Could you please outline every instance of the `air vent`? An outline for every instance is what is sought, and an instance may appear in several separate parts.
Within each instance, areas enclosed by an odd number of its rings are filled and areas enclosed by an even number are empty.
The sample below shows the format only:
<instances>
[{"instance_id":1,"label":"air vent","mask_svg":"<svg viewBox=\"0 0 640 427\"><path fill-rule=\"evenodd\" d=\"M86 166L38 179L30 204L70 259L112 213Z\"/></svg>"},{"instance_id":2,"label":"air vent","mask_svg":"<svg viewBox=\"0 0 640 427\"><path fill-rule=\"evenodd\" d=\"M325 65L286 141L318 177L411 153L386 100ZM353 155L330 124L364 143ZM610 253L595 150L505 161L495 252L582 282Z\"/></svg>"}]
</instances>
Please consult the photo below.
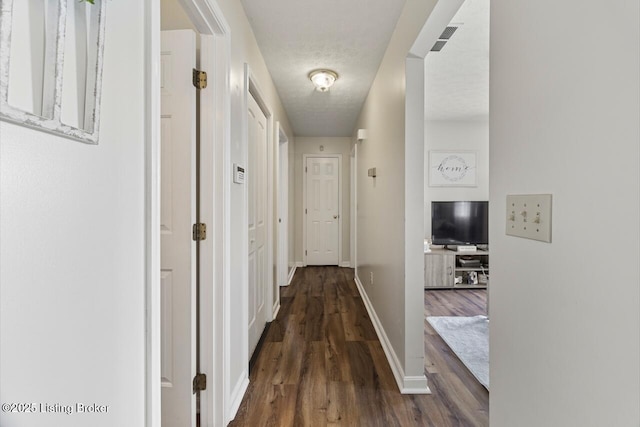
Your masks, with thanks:
<instances>
[{"instance_id":1,"label":"air vent","mask_svg":"<svg viewBox=\"0 0 640 427\"><path fill-rule=\"evenodd\" d=\"M459 27L453 26L447 26L439 38L439 40L449 40L458 28Z\"/></svg>"},{"instance_id":2,"label":"air vent","mask_svg":"<svg viewBox=\"0 0 640 427\"><path fill-rule=\"evenodd\" d=\"M458 26L447 26L438 39L431 49L431 51L436 52L440 52L443 48L447 42L451 38L458 28Z\"/></svg>"},{"instance_id":3,"label":"air vent","mask_svg":"<svg viewBox=\"0 0 640 427\"><path fill-rule=\"evenodd\" d=\"M440 52L447 42L446 40L438 40L433 46L431 49L431 51L436 52Z\"/></svg>"}]
</instances>

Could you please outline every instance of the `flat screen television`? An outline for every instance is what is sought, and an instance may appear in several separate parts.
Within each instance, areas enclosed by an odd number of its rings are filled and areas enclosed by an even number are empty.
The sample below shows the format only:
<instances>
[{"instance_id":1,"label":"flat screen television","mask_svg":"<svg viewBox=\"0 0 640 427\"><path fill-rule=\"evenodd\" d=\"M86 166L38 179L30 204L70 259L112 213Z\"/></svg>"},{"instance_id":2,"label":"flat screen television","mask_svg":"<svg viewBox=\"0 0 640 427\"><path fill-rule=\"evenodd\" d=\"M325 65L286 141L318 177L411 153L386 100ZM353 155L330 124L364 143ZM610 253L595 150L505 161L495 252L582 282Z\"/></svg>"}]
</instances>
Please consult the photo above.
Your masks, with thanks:
<instances>
[{"instance_id":1,"label":"flat screen television","mask_svg":"<svg viewBox=\"0 0 640 427\"><path fill-rule=\"evenodd\" d=\"M432 201L432 236L433 244L438 245L488 245L488 201Z\"/></svg>"}]
</instances>

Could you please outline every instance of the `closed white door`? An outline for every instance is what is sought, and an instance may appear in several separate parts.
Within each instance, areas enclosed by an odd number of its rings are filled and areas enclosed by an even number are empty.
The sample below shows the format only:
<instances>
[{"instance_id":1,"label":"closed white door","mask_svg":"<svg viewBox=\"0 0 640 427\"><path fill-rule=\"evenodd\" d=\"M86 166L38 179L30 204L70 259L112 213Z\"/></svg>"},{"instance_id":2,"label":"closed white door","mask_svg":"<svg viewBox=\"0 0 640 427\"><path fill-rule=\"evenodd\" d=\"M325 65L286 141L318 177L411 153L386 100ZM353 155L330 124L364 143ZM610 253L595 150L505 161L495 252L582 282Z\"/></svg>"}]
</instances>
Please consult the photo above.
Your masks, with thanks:
<instances>
[{"instance_id":1,"label":"closed white door","mask_svg":"<svg viewBox=\"0 0 640 427\"><path fill-rule=\"evenodd\" d=\"M195 33L190 30L163 31L161 38L161 242L161 363L162 389L162 427L195 426L195 396L192 391L192 380L196 373L195 302L196 270L195 243L192 239L192 226L195 222L196 170L196 95L192 80L192 70L196 64L196 46Z\"/></svg>"},{"instance_id":2,"label":"closed white door","mask_svg":"<svg viewBox=\"0 0 640 427\"><path fill-rule=\"evenodd\" d=\"M340 178L339 159L335 157L307 157L306 162L306 245L307 265L339 265L339 237L340 223L339 184Z\"/></svg>"},{"instance_id":3,"label":"closed white door","mask_svg":"<svg viewBox=\"0 0 640 427\"><path fill-rule=\"evenodd\" d=\"M248 183L248 218L249 240L248 254L249 304L249 354L253 353L266 324L265 309L265 302L267 279L267 208L267 187L268 183L267 172L267 121L264 114L253 97L249 96L247 115L248 119L248 151L249 163L247 171Z\"/></svg>"}]
</instances>

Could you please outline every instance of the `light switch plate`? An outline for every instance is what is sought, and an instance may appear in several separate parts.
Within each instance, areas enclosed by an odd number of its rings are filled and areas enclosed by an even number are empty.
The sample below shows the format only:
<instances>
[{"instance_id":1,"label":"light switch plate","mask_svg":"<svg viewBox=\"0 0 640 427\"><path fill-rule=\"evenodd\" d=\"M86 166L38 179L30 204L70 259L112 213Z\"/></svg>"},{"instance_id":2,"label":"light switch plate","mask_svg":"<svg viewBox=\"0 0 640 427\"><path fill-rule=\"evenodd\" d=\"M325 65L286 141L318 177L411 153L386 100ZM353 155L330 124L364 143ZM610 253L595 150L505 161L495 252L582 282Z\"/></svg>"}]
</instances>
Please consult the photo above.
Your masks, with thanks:
<instances>
[{"instance_id":1,"label":"light switch plate","mask_svg":"<svg viewBox=\"0 0 640 427\"><path fill-rule=\"evenodd\" d=\"M531 195L507 195L506 214L506 234L512 236L531 239L551 243L552 217L552 194L533 194Z\"/></svg>"}]
</instances>

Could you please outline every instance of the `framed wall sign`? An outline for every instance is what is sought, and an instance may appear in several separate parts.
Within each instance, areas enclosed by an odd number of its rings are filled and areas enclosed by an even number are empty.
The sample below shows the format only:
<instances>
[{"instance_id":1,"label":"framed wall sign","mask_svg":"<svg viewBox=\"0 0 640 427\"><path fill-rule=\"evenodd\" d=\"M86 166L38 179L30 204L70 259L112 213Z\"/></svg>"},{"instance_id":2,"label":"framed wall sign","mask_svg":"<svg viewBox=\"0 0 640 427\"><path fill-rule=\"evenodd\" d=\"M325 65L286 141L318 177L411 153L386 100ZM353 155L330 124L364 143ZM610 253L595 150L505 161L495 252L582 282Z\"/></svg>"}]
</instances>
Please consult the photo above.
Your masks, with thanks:
<instances>
[{"instance_id":1,"label":"framed wall sign","mask_svg":"<svg viewBox=\"0 0 640 427\"><path fill-rule=\"evenodd\" d=\"M40 2L29 2L22 0L0 0L0 98L0 119L90 144L98 144L103 59L105 32L105 20L106 0L94 0L93 4L71 0L52 0ZM25 99L28 105L21 104Z\"/></svg>"},{"instance_id":2,"label":"framed wall sign","mask_svg":"<svg viewBox=\"0 0 640 427\"><path fill-rule=\"evenodd\" d=\"M446 186L453 186L476 187L476 151L429 151L429 186L435 187Z\"/></svg>"}]
</instances>

